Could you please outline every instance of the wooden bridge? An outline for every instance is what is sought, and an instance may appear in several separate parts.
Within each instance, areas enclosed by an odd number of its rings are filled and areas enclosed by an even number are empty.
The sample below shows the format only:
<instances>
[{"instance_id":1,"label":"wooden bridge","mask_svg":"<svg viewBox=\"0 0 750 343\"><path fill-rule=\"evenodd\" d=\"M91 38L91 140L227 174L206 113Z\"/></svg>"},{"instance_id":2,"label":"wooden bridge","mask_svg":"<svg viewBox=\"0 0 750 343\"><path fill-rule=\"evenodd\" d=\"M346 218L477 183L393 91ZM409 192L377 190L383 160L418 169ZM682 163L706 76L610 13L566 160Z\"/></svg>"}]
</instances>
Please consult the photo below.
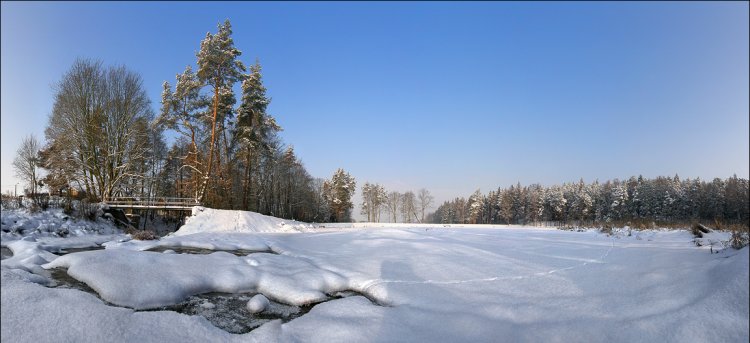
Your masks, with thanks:
<instances>
[{"instance_id":1,"label":"wooden bridge","mask_svg":"<svg viewBox=\"0 0 750 343\"><path fill-rule=\"evenodd\" d=\"M190 211L192 207L202 205L192 198L159 197L153 198L123 197L115 197L105 202L110 208L148 210L147 209L161 210Z\"/></svg>"}]
</instances>

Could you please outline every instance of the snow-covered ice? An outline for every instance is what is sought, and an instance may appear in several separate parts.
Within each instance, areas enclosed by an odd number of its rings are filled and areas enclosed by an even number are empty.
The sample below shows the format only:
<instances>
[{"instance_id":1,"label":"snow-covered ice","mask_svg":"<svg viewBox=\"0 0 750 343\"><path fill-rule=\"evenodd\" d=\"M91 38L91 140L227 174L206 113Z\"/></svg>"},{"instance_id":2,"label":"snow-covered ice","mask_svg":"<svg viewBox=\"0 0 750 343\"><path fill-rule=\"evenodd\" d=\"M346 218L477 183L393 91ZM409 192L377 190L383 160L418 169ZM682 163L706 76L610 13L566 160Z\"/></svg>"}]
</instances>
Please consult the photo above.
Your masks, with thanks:
<instances>
[{"instance_id":1,"label":"snow-covered ice","mask_svg":"<svg viewBox=\"0 0 750 343\"><path fill-rule=\"evenodd\" d=\"M2 340L11 342L79 341L227 342L278 341L346 342L481 341L629 342L636 341L690 342L701 341L744 342L749 340L748 247L736 251L722 244L730 235L715 231L707 238L715 241L712 246L697 246L689 230L616 231L610 236L593 230L579 232L523 227L356 224L360 227L325 224L325 232L305 224L244 212L199 209L178 232L156 241L126 241L117 237L103 244L107 249L58 255L48 252L52 243L35 238L7 240L3 235L3 245L13 249L14 256L2 261ZM246 334L231 334L216 327L199 315L190 316L168 311L138 311L182 302L186 297L206 292L259 293L245 304L250 317L265 298L291 305L318 303L309 312L287 322L272 320ZM46 287L49 268L67 268L68 274L92 287L103 300L79 290ZM212 254L164 253L145 251L154 247L171 248L188 247L215 250ZM240 249L254 252L241 257L224 251Z\"/></svg>"}]
</instances>

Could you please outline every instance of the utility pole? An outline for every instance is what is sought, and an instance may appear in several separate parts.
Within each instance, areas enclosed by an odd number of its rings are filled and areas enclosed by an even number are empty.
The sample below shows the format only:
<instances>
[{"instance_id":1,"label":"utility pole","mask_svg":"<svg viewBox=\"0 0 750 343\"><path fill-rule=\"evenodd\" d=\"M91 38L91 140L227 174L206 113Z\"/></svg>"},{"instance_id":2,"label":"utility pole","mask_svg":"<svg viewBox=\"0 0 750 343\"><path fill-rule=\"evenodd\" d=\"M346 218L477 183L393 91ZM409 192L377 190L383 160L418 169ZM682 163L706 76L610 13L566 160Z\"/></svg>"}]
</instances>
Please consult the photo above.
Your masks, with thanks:
<instances>
[{"instance_id":1,"label":"utility pole","mask_svg":"<svg viewBox=\"0 0 750 343\"><path fill-rule=\"evenodd\" d=\"M17 182L14 186L14 197L17 197L17 187L18 183Z\"/></svg>"}]
</instances>

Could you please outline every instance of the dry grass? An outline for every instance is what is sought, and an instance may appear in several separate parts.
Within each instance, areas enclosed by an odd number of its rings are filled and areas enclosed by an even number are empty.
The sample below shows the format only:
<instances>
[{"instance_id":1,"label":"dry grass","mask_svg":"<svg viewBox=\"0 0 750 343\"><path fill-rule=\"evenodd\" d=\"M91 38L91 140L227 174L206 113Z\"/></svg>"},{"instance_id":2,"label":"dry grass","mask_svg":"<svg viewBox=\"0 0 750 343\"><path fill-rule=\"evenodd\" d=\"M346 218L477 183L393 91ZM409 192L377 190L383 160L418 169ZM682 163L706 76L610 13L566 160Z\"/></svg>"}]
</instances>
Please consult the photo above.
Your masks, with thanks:
<instances>
[{"instance_id":1,"label":"dry grass","mask_svg":"<svg viewBox=\"0 0 750 343\"><path fill-rule=\"evenodd\" d=\"M746 225L736 225L731 228L732 235L729 242L731 246L735 249L741 249L749 244L750 244L750 231Z\"/></svg>"},{"instance_id":2,"label":"dry grass","mask_svg":"<svg viewBox=\"0 0 750 343\"><path fill-rule=\"evenodd\" d=\"M142 230L140 231L136 231L130 234L134 240L153 240L158 239L158 238L153 231L149 230Z\"/></svg>"}]
</instances>

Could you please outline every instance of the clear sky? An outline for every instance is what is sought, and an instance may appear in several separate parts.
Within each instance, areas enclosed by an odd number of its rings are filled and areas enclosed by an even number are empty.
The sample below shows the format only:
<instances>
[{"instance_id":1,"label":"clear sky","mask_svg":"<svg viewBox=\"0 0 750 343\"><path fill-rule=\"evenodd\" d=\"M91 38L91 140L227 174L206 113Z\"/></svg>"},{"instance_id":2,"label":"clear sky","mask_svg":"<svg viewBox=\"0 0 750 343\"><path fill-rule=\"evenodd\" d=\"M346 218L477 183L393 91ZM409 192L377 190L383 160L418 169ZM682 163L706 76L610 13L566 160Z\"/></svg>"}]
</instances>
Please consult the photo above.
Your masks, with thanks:
<instances>
[{"instance_id":1,"label":"clear sky","mask_svg":"<svg viewBox=\"0 0 750 343\"><path fill-rule=\"evenodd\" d=\"M547 185L571 181L679 174L682 178L748 177L749 152L748 63L748 2L591 3L509 2L367 2L215 3L187 2L31 3L3 2L1 50L2 192L17 183L10 165L22 137L32 133L41 139L53 104L53 86L77 57L99 58L106 64L123 64L142 75L154 109L158 110L162 81L170 81L189 64L194 64L200 40L222 20L231 19L235 43L247 65L259 58L272 102L268 110L283 127L282 138L294 148L313 177L329 177L339 166L350 172L361 186L365 181L381 183L390 190L430 189L439 201L521 182Z\"/></svg>"}]
</instances>

